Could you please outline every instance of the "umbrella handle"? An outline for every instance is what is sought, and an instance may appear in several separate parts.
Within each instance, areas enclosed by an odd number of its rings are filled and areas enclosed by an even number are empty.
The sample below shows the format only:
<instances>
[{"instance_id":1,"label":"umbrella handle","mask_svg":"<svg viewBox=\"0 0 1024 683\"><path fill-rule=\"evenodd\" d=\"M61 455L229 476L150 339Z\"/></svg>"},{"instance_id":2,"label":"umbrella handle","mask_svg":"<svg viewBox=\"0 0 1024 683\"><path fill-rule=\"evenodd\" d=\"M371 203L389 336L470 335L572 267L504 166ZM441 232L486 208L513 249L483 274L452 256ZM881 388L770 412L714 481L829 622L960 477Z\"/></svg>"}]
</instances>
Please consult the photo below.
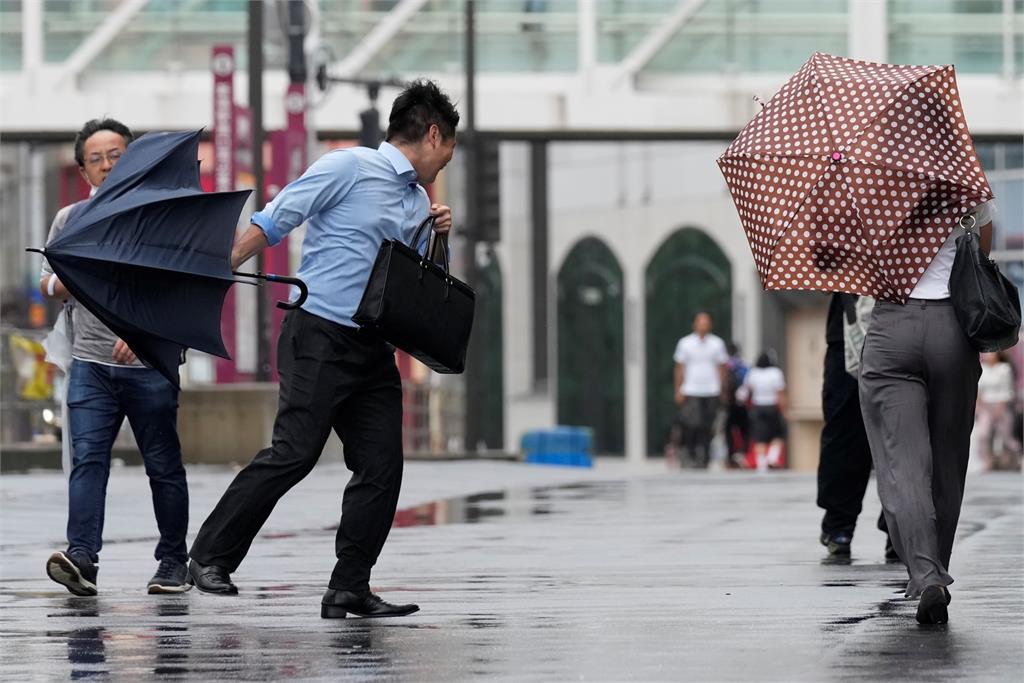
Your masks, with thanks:
<instances>
[{"instance_id":1,"label":"umbrella handle","mask_svg":"<svg viewBox=\"0 0 1024 683\"><path fill-rule=\"evenodd\" d=\"M305 282L297 277L293 277L259 272L253 273L246 273L233 271L234 276L235 275L260 279L270 282L279 282L284 284L293 285L299 288L300 294L299 298L294 302L280 301L276 303L277 307L286 310L291 310L300 307L306 300L308 296L308 288Z\"/></svg>"}]
</instances>

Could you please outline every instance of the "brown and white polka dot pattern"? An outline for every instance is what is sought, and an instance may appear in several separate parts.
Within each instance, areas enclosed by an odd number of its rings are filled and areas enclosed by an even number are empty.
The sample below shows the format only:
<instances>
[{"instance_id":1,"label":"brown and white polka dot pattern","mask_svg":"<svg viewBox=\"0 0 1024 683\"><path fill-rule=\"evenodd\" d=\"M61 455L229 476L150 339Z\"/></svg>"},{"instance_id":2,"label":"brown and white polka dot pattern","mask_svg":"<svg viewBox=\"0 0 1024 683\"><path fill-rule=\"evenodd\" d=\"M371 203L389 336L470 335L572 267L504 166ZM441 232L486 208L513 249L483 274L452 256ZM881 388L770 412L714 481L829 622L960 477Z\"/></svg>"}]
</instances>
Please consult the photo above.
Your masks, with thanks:
<instances>
[{"instance_id":1,"label":"brown and white polka dot pattern","mask_svg":"<svg viewBox=\"0 0 1024 683\"><path fill-rule=\"evenodd\" d=\"M741 132L718 161L737 208L765 289L807 289L855 293L904 303L962 214L993 197L966 125L952 66L902 66L864 62L815 53Z\"/></svg>"}]
</instances>

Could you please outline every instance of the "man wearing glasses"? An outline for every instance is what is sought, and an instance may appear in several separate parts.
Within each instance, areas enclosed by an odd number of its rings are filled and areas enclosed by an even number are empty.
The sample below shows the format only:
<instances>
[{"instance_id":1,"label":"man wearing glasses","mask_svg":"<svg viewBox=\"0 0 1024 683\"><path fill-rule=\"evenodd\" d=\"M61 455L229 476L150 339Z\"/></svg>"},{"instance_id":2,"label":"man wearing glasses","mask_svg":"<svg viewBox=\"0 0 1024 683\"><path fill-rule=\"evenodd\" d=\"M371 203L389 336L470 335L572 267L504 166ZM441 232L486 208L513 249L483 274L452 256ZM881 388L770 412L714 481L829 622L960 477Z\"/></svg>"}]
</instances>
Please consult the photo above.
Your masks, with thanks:
<instances>
[{"instance_id":1,"label":"man wearing glasses","mask_svg":"<svg viewBox=\"0 0 1024 683\"><path fill-rule=\"evenodd\" d=\"M66 302L72 335L72 360L68 376L66 428L70 432L72 453L66 550L53 553L45 565L49 577L76 595L95 595L104 519L105 498L113 443L126 416L135 436L150 482L153 505L160 536L154 556L160 565L146 587L149 593L174 593L188 590L185 540L188 523L188 490L176 426L178 390L156 370L144 366L127 345L82 306L76 304L44 258L39 287L46 297ZM129 129L119 121L108 119L87 121L75 138L75 158L81 173L96 193L134 137ZM83 200L59 210L48 233L50 243L90 200Z\"/></svg>"}]
</instances>

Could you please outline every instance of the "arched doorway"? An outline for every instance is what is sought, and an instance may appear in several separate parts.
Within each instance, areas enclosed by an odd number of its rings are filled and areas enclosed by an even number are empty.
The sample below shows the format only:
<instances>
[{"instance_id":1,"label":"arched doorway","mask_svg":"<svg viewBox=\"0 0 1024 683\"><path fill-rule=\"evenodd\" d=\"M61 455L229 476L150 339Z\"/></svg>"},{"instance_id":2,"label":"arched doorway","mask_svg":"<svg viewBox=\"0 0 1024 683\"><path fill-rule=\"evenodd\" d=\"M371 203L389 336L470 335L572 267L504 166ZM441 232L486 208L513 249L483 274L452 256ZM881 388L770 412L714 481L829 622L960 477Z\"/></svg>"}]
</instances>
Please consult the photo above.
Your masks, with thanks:
<instances>
[{"instance_id":1,"label":"arched doorway","mask_svg":"<svg viewBox=\"0 0 1024 683\"><path fill-rule=\"evenodd\" d=\"M594 449L596 453L622 455L624 451L624 384L623 273L618 261L606 244L598 238L588 237L576 244L566 258L558 274L557 346L558 368L558 420L560 424L591 427L594 434Z\"/></svg>"},{"instance_id":2,"label":"arched doorway","mask_svg":"<svg viewBox=\"0 0 1024 683\"><path fill-rule=\"evenodd\" d=\"M661 453L666 442L675 412L673 389L674 349L679 339L692 331L692 320L700 310L708 311L713 319L714 333L727 342L731 339L732 295L730 262L714 240L700 229L687 227L679 230L666 239L648 265L645 276L647 421L647 449L650 454Z\"/></svg>"}]
</instances>

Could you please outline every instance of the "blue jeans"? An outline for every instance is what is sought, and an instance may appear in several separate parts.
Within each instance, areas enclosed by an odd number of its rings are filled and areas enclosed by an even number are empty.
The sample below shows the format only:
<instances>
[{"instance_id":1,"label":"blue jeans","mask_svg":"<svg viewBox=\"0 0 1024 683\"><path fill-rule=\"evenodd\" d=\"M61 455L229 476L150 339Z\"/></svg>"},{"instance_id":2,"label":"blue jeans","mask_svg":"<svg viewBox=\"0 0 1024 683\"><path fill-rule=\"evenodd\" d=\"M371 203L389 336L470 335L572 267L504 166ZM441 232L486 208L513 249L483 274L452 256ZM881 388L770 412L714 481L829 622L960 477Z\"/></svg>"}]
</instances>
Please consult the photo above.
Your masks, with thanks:
<instances>
[{"instance_id":1,"label":"blue jeans","mask_svg":"<svg viewBox=\"0 0 1024 683\"><path fill-rule=\"evenodd\" d=\"M187 554L185 539L188 525L188 490L176 428L178 390L156 370L145 368L126 368L74 360L70 372L68 390L68 426L71 438L73 461L69 484L69 510L67 532L69 551L85 550L95 563L102 545L106 489L109 476L112 445L123 421L127 417L139 447L150 482L154 510L160 537L155 553L157 561L168 558L186 562Z\"/></svg>"}]
</instances>

